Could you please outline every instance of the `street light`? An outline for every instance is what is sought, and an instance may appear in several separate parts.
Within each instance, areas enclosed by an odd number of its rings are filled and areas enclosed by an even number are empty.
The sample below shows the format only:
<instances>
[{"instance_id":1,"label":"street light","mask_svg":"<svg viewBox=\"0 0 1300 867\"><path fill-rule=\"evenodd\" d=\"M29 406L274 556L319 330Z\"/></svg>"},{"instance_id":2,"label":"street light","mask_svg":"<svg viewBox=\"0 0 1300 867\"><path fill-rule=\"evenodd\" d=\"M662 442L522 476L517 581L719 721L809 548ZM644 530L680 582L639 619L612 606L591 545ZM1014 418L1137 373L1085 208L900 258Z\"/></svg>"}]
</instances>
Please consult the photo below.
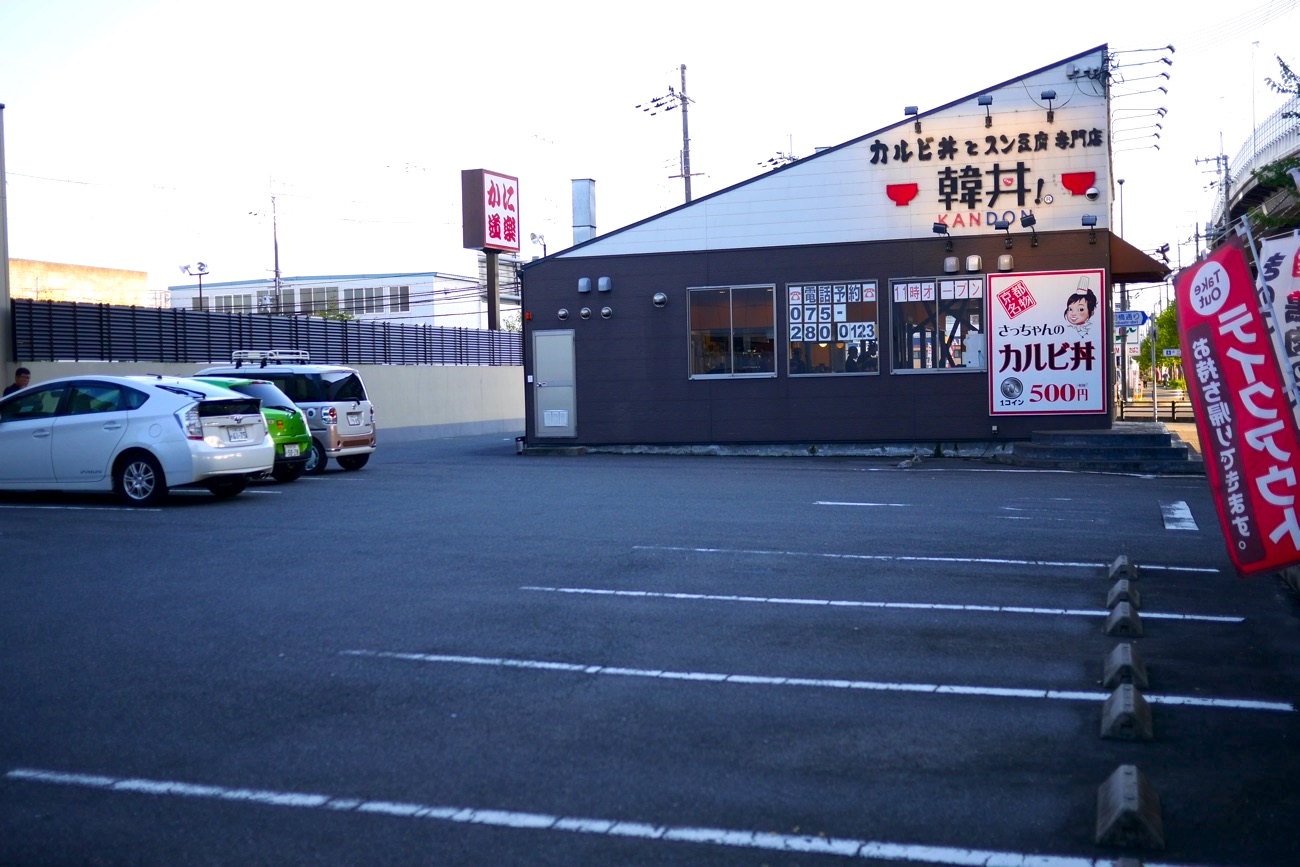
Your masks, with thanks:
<instances>
[{"instance_id":1,"label":"street light","mask_svg":"<svg viewBox=\"0 0 1300 867\"><path fill-rule=\"evenodd\" d=\"M206 310L203 298L202 283L203 278L208 272L208 267L204 262L199 262L194 265L184 265L180 266L181 273L191 276L197 276L198 280L199 293L198 300L200 310Z\"/></svg>"},{"instance_id":2,"label":"street light","mask_svg":"<svg viewBox=\"0 0 1300 867\"><path fill-rule=\"evenodd\" d=\"M1119 188L1120 221L1120 233L1121 239L1124 235L1124 219L1123 196L1123 186L1126 180L1120 177L1117 181Z\"/></svg>"},{"instance_id":3,"label":"street light","mask_svg":"<svg viewBox=\"0 0 1300 867\"><path fill-rule=\"evenodd\" d=\"M545 236L535 233L531 233L531 241L535 244L537 244L543 247L543 257L546 257L547 253L547 249Z\"/></svg>"}]
</instances>

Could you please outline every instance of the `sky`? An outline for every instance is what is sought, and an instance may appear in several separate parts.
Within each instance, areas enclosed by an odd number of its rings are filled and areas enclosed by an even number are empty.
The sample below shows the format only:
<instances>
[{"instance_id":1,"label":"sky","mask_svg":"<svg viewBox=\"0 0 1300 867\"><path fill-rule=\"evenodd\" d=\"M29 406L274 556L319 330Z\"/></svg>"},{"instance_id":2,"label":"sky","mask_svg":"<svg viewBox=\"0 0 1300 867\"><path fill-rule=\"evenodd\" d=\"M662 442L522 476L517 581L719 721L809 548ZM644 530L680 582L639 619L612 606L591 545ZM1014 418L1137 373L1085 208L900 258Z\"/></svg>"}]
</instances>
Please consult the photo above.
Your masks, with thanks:
<instances>
[{"instance_id":1,"label":"sky","mask_svg":"<svg viewBox=\"0 0 1300 867\"><path fill-rule=\"evenodd\" d=\"M642 5L566 0L472 4L258 0L204 4L142 0L0 0L0 100L3 110L9 256L147 272L151 291L193 282L178 266L206 262L211 283L272 276L276 236L282 276L430 271L477 275L476 253L462 248L460 171L483 168L519 177L524 258L543 254L528 236L541 235L551 254L572 245L571 179L595 179L597 231L607 232L683 203L681 111L652 115L635 107L680 87L685 64L694 199L763 173L762 162L780 155L806 156L899 121L907 104L927 110L1105 43L1125 79L1113 108L1168 110L1165 115L1116 124L1116 131L1160 122L1164 126L1116 133L1115 176L1126 180L1111 221L1139 249L1170 243L1174 265L1194 260L1193 234L1209 217L1217 191L1213 164L1195 162L1225 152L1230 160L1282 100L1263 81L1278 76L1277 55L1300 71L1300 0L1163 0L985 4L936 0L923 4L828 0L806 5L672 0ZM1152 286L1133 299L1151 309L1165 292Z\"/></svg>"}]
</instances>

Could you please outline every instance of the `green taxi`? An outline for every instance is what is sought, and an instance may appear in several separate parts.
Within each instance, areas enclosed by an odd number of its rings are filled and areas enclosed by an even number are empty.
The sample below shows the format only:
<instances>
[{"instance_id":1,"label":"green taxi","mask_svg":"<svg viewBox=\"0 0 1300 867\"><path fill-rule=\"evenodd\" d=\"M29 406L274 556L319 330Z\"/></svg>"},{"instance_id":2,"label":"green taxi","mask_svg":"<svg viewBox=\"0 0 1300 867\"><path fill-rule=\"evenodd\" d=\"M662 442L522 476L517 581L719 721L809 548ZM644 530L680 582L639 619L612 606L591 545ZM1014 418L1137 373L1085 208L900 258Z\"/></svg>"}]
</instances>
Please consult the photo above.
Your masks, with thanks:
<instances>
[{"instance_id":1,"label":"green taxi","mask_svg":"<svg viewBox=\"0 0 1300 867\"><path fill-rule=\"evenodd\" d=\"M271 476L279 482L293 481L303 474L312 451L312 439L305 414L271 381L234 377L193 377L207 383L220 386L244 395L260 399L266 427L275 446L275 456Z\"/></svg>"}]
</instances>

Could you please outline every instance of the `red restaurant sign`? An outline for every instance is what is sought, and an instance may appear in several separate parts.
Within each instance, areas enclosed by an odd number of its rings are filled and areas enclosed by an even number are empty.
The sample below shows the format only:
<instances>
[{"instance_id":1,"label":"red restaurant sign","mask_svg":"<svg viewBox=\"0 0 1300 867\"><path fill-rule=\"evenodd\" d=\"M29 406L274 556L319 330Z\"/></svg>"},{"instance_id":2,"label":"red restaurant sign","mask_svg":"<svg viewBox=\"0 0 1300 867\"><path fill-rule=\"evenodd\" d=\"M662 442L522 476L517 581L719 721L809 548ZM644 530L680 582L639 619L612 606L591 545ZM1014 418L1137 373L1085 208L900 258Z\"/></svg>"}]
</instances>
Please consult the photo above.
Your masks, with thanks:
<instances>
[{"instance_id":1,"label":"red restaurant sign","mask_svg":"<svg viewBox=\"0 0 1300 867\"><path fill-rule=\"evenodd\" d=\"M518 253L521 245L520 233L519 184L518 178L482 169L462 170L462 202L463 246L470 249L495 250Z\"/></svg>"},{"instance_id":2,"label":"red restaurant sign","mask_svg":"<svg viewBox=\"0 0 1300 867\"><path fill-rule=\"evenodd\" d=\"M1300 492L1300 445L1284 386L1239 240L1235 237L1208 259L1179 273L1177 287L1178 319L1185 377L1193 399L1199 437L1205 451L1205 467L1231 558L1240 576L1263 573L1300 563L1300 523L1297 518L1297 496Z\"/></svg>"}]
</instances>

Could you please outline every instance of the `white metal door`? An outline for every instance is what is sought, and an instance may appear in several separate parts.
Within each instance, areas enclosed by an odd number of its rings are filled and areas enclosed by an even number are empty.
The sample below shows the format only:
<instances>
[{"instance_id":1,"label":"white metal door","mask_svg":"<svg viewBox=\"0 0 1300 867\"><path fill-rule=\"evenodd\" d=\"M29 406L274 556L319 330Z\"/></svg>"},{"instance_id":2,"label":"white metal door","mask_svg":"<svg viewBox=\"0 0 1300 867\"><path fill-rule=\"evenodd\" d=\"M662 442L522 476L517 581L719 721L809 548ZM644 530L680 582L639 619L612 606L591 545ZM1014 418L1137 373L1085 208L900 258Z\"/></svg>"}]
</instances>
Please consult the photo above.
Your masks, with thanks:
<instances>
[{"instance_id":1,"label":"white metal door","mask_svg":"<svg viewBox=\"0 0 1300 867\"><path fill-rule=\"evenodd\" d=\"M536 437L576 437L576 398L574 330L562 330L536 331L533 336L534 433Z\"/></svg>"}]
</instances>

